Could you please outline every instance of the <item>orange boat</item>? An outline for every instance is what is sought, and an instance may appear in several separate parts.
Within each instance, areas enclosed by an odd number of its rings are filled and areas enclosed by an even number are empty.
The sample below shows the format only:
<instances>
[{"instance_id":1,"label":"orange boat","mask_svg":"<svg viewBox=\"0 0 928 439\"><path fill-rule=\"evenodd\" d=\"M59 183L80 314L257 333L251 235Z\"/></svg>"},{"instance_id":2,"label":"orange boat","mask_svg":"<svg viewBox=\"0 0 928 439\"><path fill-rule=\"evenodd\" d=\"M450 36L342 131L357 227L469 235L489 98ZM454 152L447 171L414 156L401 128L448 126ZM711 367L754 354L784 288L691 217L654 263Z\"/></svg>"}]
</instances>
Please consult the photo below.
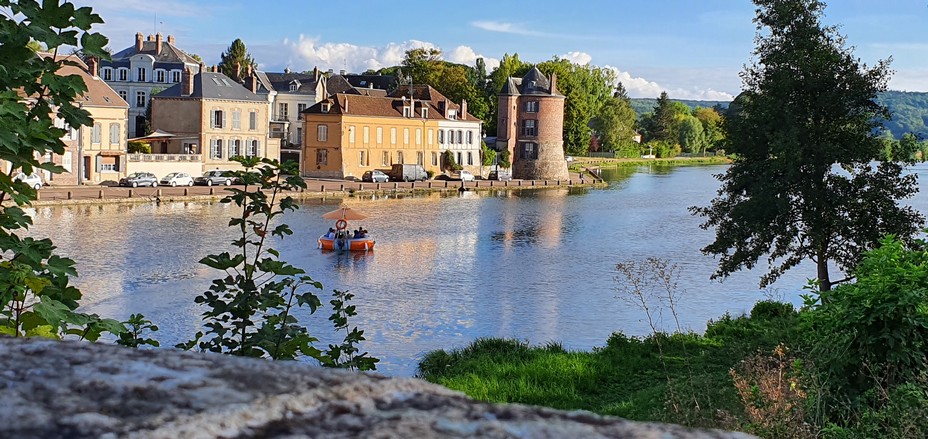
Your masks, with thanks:
<instances>
[{"instance_id":1,"label":"orange boat","mask_svg":"<svg viewBox=\"0 0 928 439\"><path fill-rule=\"evenodd\" d=\"M326 213L322 217L328 219L336 219L335 230L330 229L330 232L319 237L317 241L317 247L324 250L347 251L366 251L373 250L375 244L374 240L367 237L366 232L359 228L364 234L360 237L353 237L347 229L347 219L360 220L367 218L363 214L347 207L343 207L338 210Z\"/></svg>"},{"instance_id":2,"label":"orange boat","mask_svg":"<svg viewBox=\"0 0 928 439\"><path fill-rule=\"evenodd\" d=\"M330 238L324 235L317 240L318 248L325 250L350 251L366 251L373 250L375 243L374 239L364 238Z\"/></svg>"}]
</instances>

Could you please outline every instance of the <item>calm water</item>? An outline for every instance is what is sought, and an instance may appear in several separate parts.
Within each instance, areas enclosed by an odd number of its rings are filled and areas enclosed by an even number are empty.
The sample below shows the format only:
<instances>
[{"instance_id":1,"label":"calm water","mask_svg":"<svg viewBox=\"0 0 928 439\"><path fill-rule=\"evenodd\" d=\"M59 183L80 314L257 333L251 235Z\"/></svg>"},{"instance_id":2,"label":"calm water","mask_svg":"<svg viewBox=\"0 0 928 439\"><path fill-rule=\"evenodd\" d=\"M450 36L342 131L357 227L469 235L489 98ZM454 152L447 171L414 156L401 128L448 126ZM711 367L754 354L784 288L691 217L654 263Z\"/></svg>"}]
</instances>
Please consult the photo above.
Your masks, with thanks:
<instances>
[{"instance_id":1,"label":"calm water","mask_svg":"<svg viewBox=\"0 0 928 439\"><path fill-rule=\"evenodd\" d=\"M371 216L361 223L377 238L377 250L368 254L324 253L316 249L315 237L332 225L319 216L339 206L342 200L310 201L285 218L296 234L275 245L285 259L302 268L324 284L323 303L333 288L354 291L359 315L354 322L367 332L365 348L382 360L378 371L394 375L414 375L418 359L431 349L462 347L480 336L514 337L536 343L558 341L571 350L601 346L614 330L637 336L649 332L643 312L616 297L615 263L654 256L670 260L681 267L679 312L686 328L703 331L707 320L727 312L738 314L748 311L755 301L770 296L796 302L807 277L814 277L814 267L806 265L793 270L765 292L756 288L761 271L739 273L721 283L708 280L716 262L698 251L713 238L712 232L699 229L700 219L690 215L686 207L707 204L719 185L712 175L724 171L722 166L622 169L608 173L609 188L486 193L467 192L460 196L393 199L346 199L345 204ZM37 208L33 234L52 237L62 253L76 260L80 276L75 282L84 292L83 310L118 319L140 311L162 328L156 335L164 346L172 346L199 330L201 311L192 301L218 273L195 262L208 253L230 250L231 230L226 226L233 209L222 204L178 204ZM334 341L326 309L304 320L324 342ZM917 167L923 192L910 202L923 212L928 211L928 166Z\"/></svg>"}]
</instances>

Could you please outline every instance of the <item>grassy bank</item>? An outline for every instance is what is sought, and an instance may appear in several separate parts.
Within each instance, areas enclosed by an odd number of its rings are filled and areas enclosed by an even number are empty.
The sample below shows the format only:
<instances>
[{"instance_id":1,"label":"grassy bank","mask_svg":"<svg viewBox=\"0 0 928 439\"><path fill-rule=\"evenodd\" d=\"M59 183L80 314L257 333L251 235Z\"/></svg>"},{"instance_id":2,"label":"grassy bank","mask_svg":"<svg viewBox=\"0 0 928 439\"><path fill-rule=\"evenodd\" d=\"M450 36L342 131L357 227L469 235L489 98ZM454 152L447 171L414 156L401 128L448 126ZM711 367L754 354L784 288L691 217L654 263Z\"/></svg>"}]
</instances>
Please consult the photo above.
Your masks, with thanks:
<instances>
[{"instance_id":1,"label":"grassy bank","mask_svg":"<svg viewBox=\"0 0 928 439\"><path fill-rule=\"evenodd\" d=\"M557 344L532 347L521 341L502 339L481 339L460 350L431 352L420 362L420 375L429 381L463 392L476 399L492 402L511 402L546 406L566 410L582 409L605 415L613 415L641 421L665 421L695 426L734 427L742 406L728 371L740 361L759 349L771 351L778 342L792 339L798 317L789 305L774 305L764 302L752 315L736 318L726 317L710 323L705 335L689 334L658 334L641 339L614 334L604 347L588 352L567 351ZM719 420L720 413L732 420L729 426Z\"/></svg>"},{"instance_id":2,"label":"grassy bank","mask_svg":"<svg viewBox=\"0 0 928 439\"><path fill-rule=\"evenodd\" d=\"M639 158L604 158L582 157L575 158L574 166L590 166L609 167L632 166L646 166L650 165L665 166L698 165L728 164L732 161L726 156L711 156L709 157L686 157L664 158L647 159Z\"/></svg>"}]
</instances>

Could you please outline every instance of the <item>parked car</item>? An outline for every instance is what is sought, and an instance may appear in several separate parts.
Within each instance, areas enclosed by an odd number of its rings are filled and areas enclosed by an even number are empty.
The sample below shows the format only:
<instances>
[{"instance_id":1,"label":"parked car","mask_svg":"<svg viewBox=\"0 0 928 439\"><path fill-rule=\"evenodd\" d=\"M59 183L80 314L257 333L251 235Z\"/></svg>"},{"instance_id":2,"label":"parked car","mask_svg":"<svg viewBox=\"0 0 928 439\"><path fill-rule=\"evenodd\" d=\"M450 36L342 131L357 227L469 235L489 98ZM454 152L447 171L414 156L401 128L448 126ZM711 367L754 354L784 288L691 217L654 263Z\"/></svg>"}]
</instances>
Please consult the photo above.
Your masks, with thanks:
<instances>
[{"instance_id":1,"label":"parked car","mask_svg":"<svg viewBox=\"0 0 928 439\"><path fill-rule=\"evenodd\" d=\"M488 178L489 180L508 181L512 181L512 175L510 171L506 170L494 170L489 173Z\"/></svg>"},{"instance_id":2,"label":"parked car","mask_svg":"<svg viewBox=\"0 0 928 439\"><path fill-rule=\"evenodd\" d=\"M230 185L234 182L229 172L230 171L218 170L206 171L202 176L196 177L194 184L201 185L211 186L216 185Z\"/></svg>"},{"instance_id":3,"label":"parked car","mask_svg":"<svg viewBox=\"0 0 928 439\"><path fill-rule=\"evenodd\" d=\"M42 179L39 174L35 173L30 174L26 175L25 173L21 172L14 177L14 181L21 181L25 183L29 186L38 191L43 185Z\"/></svg>"},{"instance_id":4,"label":"parked car","mask_svg":"<svg viewBox=\"0 0 928 439\"><path fill-rule=\"evenodd\" d=\"M160 180L160 185L171 186L193 186L194 182L193 177L186 173L169 173Z\"/></svg>"},{"instance_id":5,"label":"parked car","mask_svg":"<svg viewBox=\"0 0 928 439\"><path fill-rule=\"evenodd\" d=\"M366 171L362 176L362 181L367 182L373 182L377 183L382 182L388 182L389 179L388 175L379 170Z\"/></svg>"},{"instance_id":6,"label":"parked car","mask_svg":"<svg viewBox=\"0 0 928 439\"><path fill-rule=\"evenodd\" d=\"M158 183L158 179L154 174L146 172L135 172L119 180L119 186L130 186L132 187L145 186L157 187Z\"/></svg>"},{"instance_id":7,"label":"parked car","mask_svg":"<svg viewBox=\"0 0 928 439\"><path fill-rule=\"evenodd\" d=\"M423 167L417 164L393 164L389 176L392 181L418 181L427 179L428 175Z\"/></svg>"},{"instance_id":8,"label":"parked car","mask_svg":"<svg viewBox=\"0 0 928 439\"><path fill-rule=\"evenodd\" d=\"M452 173L451 178L452 180L461 181L475 181L475 177L471 172L464 170L460 170L462 171L457 171Z\"/></svg>"},{"instance_id":9,"label":"parked car","mask_svg":"<svg viewBox=\"0 0 928 439\"><path fill-rule=\"evenodd\" d=\"M565 160L569 163L574 161L574 159L573 157L568 155L569 156L565 156Z\"/></svg>"}]
</instances>

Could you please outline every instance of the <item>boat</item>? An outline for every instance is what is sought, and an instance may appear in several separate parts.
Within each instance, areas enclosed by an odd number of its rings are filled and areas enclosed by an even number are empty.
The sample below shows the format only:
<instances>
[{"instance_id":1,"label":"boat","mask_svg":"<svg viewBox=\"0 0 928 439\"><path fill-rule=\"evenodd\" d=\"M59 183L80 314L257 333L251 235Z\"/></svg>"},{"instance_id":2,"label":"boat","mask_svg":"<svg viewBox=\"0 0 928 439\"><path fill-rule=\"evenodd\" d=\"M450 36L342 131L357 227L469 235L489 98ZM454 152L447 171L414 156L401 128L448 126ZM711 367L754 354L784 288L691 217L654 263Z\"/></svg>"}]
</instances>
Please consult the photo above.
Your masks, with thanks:
<instances>
[{"instance_id":1,"label":"boat","mask_svg":"<svg viewBox=\"0 0 928 439\"><path fill-rule=\"evenodd\" d=\"M327 213L321 216L326 219L336 219L334 232L324 234L317 239L317 248L324 250L343 251L369 251L374 249L375 241L367 236L365 231L364 237L352 237L352 233L348 229L348 220L364 220L366 216L352 209L343 207L337 210Z\"/></svg>"}]
</instances>

